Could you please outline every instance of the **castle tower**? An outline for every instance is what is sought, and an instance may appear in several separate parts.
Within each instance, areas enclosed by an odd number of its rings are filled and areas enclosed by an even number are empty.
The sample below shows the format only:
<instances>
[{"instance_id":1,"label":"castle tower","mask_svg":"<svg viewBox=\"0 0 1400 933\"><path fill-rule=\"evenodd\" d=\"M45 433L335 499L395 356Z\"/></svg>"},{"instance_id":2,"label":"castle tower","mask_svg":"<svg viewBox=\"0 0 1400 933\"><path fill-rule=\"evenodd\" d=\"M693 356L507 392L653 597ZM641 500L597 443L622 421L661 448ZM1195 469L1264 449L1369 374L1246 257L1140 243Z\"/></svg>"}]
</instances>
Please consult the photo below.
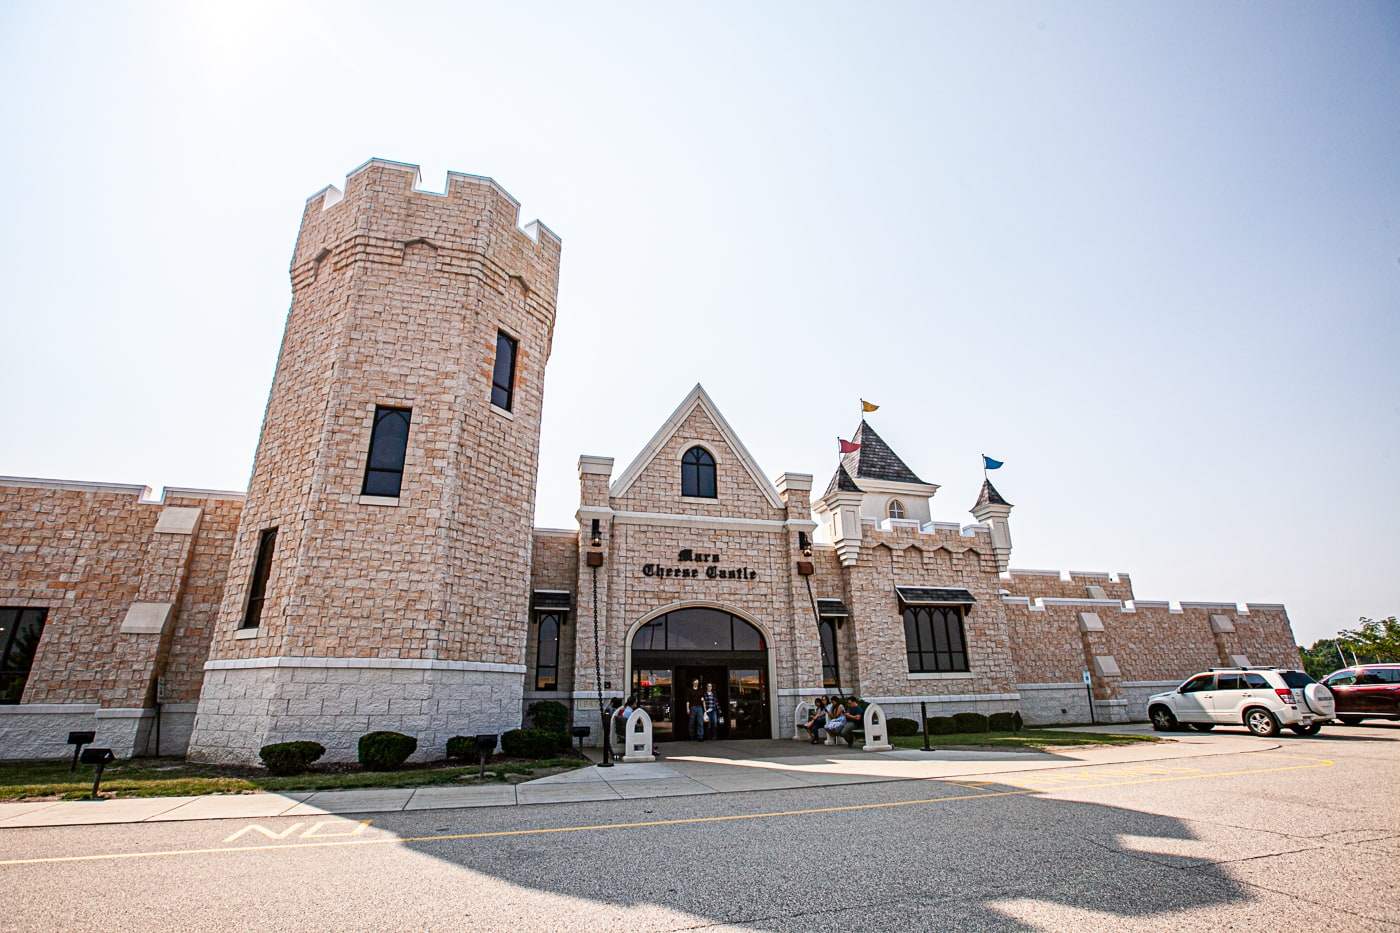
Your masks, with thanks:
<instances>
[{"instance_id":1,"label":"castle tower","mask_svg":"<svg viewBox=\"0 0 1400 933\"><path fill-rule=\"evenodd\" d=\"M421 754L436 754L451 735L497 732L520 724L542 391L554 324L560 240L539 222L518 229L518 204L490 179L449 173L446 194L420 191L418 167L374 159L348 175L344 194L331 186L308 200L291 266L293 298L216 626L190 748L192 759L253 763L262 744L311 738L327 746L326 760L354 760L359 735L386 728L417 736Z\"/></svg>"},{"instance_id":2,"label":"castle tower","mask_svg":"<svg viewBox=\"0 0 1400 933\"><path fill-rule=\"evenodd\" d=\"M977 501L971 511L977 520L990 525L993 550L999 572L1005 574L1008 570L1012 545L1008 522L1009 514L1013 506L1002 497L989 480L985 479Z\"/></svg>"},{"instance_id":3,"label":"castle tower","mask_svg":"<svg viewBox=\"0 0 1400 933\"><path fill-rule=\"evenodd\" d=\"M931 520L930 499L938 490L938 485L924 482L908 467L863 418L852 439L859 448L844 455L824 494L811 505L836 550L843 566L853 566L858 560L863 533L861 521L909 521L921 525Z\"/></svg>"}]
</instances>

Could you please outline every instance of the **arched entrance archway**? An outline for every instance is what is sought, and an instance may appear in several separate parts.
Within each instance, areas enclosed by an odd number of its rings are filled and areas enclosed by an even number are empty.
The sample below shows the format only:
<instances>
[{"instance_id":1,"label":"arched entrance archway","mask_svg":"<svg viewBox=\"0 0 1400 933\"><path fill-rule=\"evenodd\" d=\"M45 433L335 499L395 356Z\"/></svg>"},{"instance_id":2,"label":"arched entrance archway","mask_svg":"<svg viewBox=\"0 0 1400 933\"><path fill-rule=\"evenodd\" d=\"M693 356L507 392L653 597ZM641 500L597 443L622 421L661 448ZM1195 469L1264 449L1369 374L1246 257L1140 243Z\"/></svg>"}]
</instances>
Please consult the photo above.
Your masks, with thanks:
<instances>
[{"instance_id":1,"label":"arched entrance archway","mask_svg":"<svg viewBox=\"0 0 1400 933\"><path fill-rule=\"evenodd\" d=\"M631 688L652 717L657 741L684 740L691 737L686 712L687 694L693 681L698 681L701 689L712 682L719 698L720 718L718 739L771 738L769 694L769 648L764 633L754 624L727 610L709 606L687 606L666 611L642 624L633 634L630 645Z\"/></svg>"}]
</instances>

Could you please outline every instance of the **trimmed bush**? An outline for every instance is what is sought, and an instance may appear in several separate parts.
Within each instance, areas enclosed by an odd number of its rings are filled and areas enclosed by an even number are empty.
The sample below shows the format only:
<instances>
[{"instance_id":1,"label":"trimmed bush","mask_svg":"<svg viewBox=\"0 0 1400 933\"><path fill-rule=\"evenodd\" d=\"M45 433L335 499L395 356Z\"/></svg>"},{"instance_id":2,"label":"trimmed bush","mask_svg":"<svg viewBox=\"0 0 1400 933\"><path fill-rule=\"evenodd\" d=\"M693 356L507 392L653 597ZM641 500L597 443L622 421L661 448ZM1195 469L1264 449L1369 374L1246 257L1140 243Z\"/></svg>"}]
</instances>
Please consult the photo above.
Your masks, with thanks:
<instances>
[{"instance_id":1,"label":"trimmed bush","mask_svg":"<svg viewBox=\"0 0 1400 933\"><path fill-rule=\"evenodd\" d=\"M989 731L996 732L1011 732L1015 731L1014 722L1014 713L1010 712L1001 712L990 715L988 718Z\"/></svg>"},{"instance_id":2,"label":"trimmed bush","mask_svg":"<svg viewBox=\"0 0 1400 933\"><path fill-rule=\"evenodd\" d=\"M891 737L900 736L906 737L919 734L919 726L917 722L912 719L893 717L887 720L887 724L888 732Z\"/></svg>"},{"instance_id":3,"label":"trimmed bush","mask_svg":"<svg viewBox=\"0 0 1400 933\"><path fill-rule=\"evenodd\" d=\"M362 766L371 771L390 771L398 769L417 748L417 738L391 731L377 731L362 736L358 742L358 760Z\"/></svg>"},{"instance_id":4,"label":"trimmed bush","mask_svg":"<svg viewBox=\"0 0 1400 933\"><path fill-rule=\"evenodd\" d=\"M952 718L956 733L980 733L988 731L988 720L985 715L974 712L955 713Z\"/></svg>"},{"instance_id":5,"label":"trimmed bush","mask_svg":"<svg viewBox=\"0 0 1400 933\"><path fill-rule=\"evenodd\" d=\"M931 735L947 735L952 734L958 731L955 725L953 717L947 716L937 716L931 717L927 720L928 730Z\"/></svg>"},{"instance_id":6,"label":"trimmed bush","mask_svg":"<svg viewBox=\"0 0 1400 933\"><path fill-rule=\"evenodd\" d=\"M552 758L569 747L571 741L567 732L543 729L516 729L501 734L501 746L503 753L509 756L531 759Z\"/></svg>"},{"instance_id":7,"label":"trimmed bush","mask_svg":"<svg viewBox=\"0 0 1400 933\"><path fill-rule=\"evenodd\" d=\"M295 741L264 745L258 754L271 775L286 776L299 774L324 754L326 750L323 745L312 741Z\"/></svg>"},{"instance_id":8,"label":"trimmed bush","mask_svg":"<svg viewBox=\"0 0 1400 933\"><path fill-rule=\"evenodd\" d=\"M479 755L475 737L465 736L455 736L446 741L446 756L449 760L456 759L475 761L479 760Z\"/></svg>"},{"instance_id":9,"label":"trimmed bush","mask_svg":"<svg viewBox=\"0 0 1400 933\"><path fill-rule=\"evenodd\" d=\"M563 703L552 700L532 702L527 708L527 712L535 728L553 731L568 731L570 715L568 707Z\"/></svg>"},{"instance_id":10,"label":"trimmed bush","mask_svg":"<svg viewBox=\"0 0 1400 933\"><path fill-rule=\"evenodd\" d=\"M1013 715L1013 731L1018 732L1024 728L1024 722L1018 709Z\"/></svg>"}]
</instances>

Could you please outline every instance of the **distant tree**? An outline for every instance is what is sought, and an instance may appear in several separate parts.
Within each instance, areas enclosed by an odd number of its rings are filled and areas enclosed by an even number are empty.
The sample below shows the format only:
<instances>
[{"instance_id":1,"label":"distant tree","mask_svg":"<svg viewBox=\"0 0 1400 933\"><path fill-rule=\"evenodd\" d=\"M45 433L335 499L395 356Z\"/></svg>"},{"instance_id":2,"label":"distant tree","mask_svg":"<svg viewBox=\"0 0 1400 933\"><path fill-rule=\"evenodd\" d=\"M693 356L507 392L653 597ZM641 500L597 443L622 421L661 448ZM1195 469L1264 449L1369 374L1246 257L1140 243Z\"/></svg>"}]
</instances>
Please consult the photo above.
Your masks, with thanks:
<instances>
[{"instance_id":1,"label":"distant tree","mask_svg":"<svg viewBox=\"0 0 1400 933\"><path fill-rule=\"evenodd\" d=\"M1363 617L1359 618L1360 626L1355 629L1345 629L1338 633L1349 653L1353 651L1361 663L1400 663L1400 623L1393 615L1383 620L1374 620Z\"/></svg>"},{"instance_id":2,"label":"distant tree","mask_svg":"<svg viewBox=\"0 0 1400 933\"><path fill-rule=\"evenodd\" d=\"M1298 646L1303 660L1305 671L1316 680L1320 680L1327 675L1351 663L1349 654L1344 660L1339 650L1337 639L1329 638L1316 641L1311 647Z\"/></svg>"},{"instance_id":3,"label":"distant tree","mask_svg":"<svg viewBox=\"0 0 1400 933\"><path fill-rule=\"evenodd\" d=\"M1400 663L1400 623L1393 615L1380 621L1361 617L1357 629L1342 629L1335 637L1315 641L1311 647L1299 647L1306 671L1317 680L1334 671L1358 663Z\"/></svg>"}]
</instances>

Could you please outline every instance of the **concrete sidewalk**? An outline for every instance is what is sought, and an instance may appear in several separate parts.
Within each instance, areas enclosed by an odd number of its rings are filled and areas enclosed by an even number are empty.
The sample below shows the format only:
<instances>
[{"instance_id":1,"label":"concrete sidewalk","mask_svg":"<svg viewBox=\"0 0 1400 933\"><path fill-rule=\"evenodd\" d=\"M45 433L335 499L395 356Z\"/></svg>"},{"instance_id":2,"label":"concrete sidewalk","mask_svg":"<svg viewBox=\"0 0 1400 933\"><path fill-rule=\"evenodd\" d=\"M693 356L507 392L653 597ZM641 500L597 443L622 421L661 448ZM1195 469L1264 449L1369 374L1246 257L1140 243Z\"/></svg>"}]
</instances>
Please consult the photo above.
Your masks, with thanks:
<instances>
[{"instance_id":1,"label":"concrete sidewalk","mask_svg":"<svg viewBox=\"0 0 1400 933\"><path fill-rule=\"evenodd\" d=\"M1280 745L1246 736L1176 734L1171 742L1126 746L1090 746L1042 752L902 749L880 753L778 741L674 743L666 747L664 759L653 763L594 766L515 785L350 790L294 793L36 802L0 804L0 828L221 819L241 819L528 805L712 794L895 781L945 779L1225 755L1276 748ZM1114 727L1119 732L1138 731L1131 727Z\"/></svg>"}]
</instances>

